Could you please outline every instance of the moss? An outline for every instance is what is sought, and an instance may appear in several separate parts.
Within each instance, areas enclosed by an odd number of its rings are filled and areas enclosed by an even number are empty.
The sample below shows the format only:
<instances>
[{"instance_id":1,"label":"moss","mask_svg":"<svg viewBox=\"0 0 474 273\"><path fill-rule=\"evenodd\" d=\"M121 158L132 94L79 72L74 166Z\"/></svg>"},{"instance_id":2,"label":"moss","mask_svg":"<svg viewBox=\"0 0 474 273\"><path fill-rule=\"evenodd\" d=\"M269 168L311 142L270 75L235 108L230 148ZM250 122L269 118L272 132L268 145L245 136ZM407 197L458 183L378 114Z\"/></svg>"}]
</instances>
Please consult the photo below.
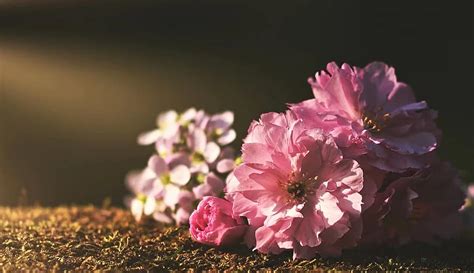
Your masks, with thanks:
<instances>
[{"instance_id":1,"label":"moss","mask_svg":"<svg viewBox=\"0 0 474 273\"><path fill-rule=\"evenodd\" d=\"M255 253L242 246L230 249L218 249L205 246L193 242L185 228L165 227L152 223L136 224L128 212L119 208L102 209L91 207L68 207L46 208L34 207L32 208L0 208L0 267L7 270L29 269L50 270L86 270L103 269L126 270L212 270L243 270L272 269L282 272L292 269L304 271L310 270L319 271L332 269L339 270L389 270L393 271L420 270L445 270L449 271L474 270L474 242L454 241L436 247L423 245L412 245L401 248L365 249L357 249L345 252L341 258L320 259L293 261L290 253L276 256Z\"/></svg>"}]
</instances>

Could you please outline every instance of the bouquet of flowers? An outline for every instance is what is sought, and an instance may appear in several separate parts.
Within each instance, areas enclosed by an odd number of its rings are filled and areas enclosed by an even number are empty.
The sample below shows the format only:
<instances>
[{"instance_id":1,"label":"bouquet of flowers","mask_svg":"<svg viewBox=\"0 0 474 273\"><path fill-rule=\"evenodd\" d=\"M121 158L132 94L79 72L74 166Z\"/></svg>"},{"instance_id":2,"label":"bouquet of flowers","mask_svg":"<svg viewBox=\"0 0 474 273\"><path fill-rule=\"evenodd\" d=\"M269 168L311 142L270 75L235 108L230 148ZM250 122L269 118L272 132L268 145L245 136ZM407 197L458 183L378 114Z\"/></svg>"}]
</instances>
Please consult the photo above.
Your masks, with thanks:
<instances>
[{"instance_id":1,"label":"bouquet of flowers","mask_svg":"<svg viewBox=\"0 0 474 273\"><path fill-rule=\"evenodd\" d=\"M131 211L139 221L143 214L165 223L189 224L192 238L201 243L216 246L244 243L259 252L277 254L287 250L293 251L293 258L311 258L317 255L336 256L343 250L361 245L402 244L412 241L432 242L452 236L462 229L461 208L465 207L465 197L457 170L436 155L442 134L435 122L437 113L429 108L425 101L417 102L410 86L397 80L394 69L381 62L373 62L362 68L330 63L327 68L308 80L314 95L312 99L289 105L284 113L263 113L258 120L251 123L241 149L241 158L228 146L237 136L232 128L233 116L229 111L211 116L202 111L191 109L179 115L174 110L158 116L158 128L139 137L139 144L155 144L156 154L151 157L146 168L128 176L128 184L135 195L130 202Z\"/></svg>"}]
</instances>

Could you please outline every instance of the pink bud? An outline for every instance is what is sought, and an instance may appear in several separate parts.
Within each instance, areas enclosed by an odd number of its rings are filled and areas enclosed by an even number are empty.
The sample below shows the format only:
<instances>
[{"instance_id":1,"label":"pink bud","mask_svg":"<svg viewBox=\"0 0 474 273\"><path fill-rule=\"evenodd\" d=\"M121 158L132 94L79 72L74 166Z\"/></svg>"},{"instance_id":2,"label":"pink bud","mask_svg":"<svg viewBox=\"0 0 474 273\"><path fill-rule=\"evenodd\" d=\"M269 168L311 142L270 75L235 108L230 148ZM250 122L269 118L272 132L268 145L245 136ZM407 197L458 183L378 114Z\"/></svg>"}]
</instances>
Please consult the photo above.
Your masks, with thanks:
<instances>
[{"instance_id":1,"label":"pink bud","mask_svg":"<svg viewBox=\"0 0 474 273\"><path fill-rule=\"evenodd\" d=\"M193 239L201 243L214 246L232 245L242 241L247 227L240 218L233 218L232 205L229 201L216 197L206 196L199 204L196 210L190 215L190 232Z\"/></svg>"}]
</instances>

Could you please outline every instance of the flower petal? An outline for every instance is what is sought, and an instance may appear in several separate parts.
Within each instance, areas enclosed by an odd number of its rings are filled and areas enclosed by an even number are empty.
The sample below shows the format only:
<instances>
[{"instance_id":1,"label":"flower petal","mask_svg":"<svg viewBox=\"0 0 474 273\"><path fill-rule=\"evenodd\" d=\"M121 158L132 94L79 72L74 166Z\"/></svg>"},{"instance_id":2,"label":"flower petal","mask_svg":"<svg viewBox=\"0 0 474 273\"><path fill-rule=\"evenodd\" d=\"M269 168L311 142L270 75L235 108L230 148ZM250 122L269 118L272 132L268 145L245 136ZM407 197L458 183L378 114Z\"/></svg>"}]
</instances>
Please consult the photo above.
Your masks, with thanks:
<instances>
[{"instance_id":1,"label":"flower petal","mask_svg":"<svg viewBox=\"0 0 474 273\"><path fill-rule=\"evenodd\" d=\"M179 165L175 167L170 171L170 181L178 185L182 186L188 183L191 177L191 175L190 171L188 167L184 165Z\"/></svg>"},{"instance_id":2,"label":"flower petal","mask_svg":"<svg viewBox=\"0 0 474 273\"><path fill-rule=\"evenodd\" d=\"M165 186L165 191L164 200L163 200L165 204L173 209L178 202L179 200L180 188L173 184L170 184Z\"/></svg>"},{"instance_id":3,"label":"flower petal","mask_svg":"<svg viewBox=\"0 0 474 273\"><path fill-rule=\"evenodd\" d=\"M144 205L142 201L136 198L131 201L131 205L130 206L131 212L134 217L136 221L140 221L142 217L143 213Z\"/></svg>"},{"instance_id":4,"label":"flower petal","mask_svg":"<svg viewBox=\"0 0 474 273\"><path fill-rule=\"evenodd\" d=\"M168 111L159 115L157 119L157 125L161 128L165 128L171 124L175 123L177 121L178 115L176 111L172 110L170 111Z\"/></svg>"},{"instance_id":5,"label":"flower petal","mask_svg":"<svg viewBox=\"0 0 474 273\"><path fill-rule=\"evenodd\" d=\"M140 134L137 139L137 143L141 145L149 145L154 143L159 139L161 135L161 131L158 129L156 129L151 131L145 132Z\"/></svg>"},{"instance_id":6,"label":"flower petal","mask_svg":"<svg viewBox=\"0 0 474 273\"><path fill-rule=\"evenodd\" d=\"M159 176L167 172L168 172L168 167L164 159L161 157L157 155L154 155L149 159L148 163L148 167L155 172L156 175Z\"/></svg>"},{"instance_id":7,"label":"flower petal","mask_svg":"<svg viewBox=\"0 0 474 273\"><path fill-rule=\"evenodd\" d=\"M188 137L188 144L191 149L196 152L203 153L206 147L207 142L207 138L204 131L200 128L196 127L194 127L191 131Z\"/></svg>"},{"instance_id":8,"label":"flower petal","mask_svg":"<svg viewBox=\"0 0 474 273\"><path fill-rule=\"evenodd\" d=\"M235 130L231 129L223 133L217 140L217 142L221 145L225 145L229 144L235 140L237 135L236 134Z\"/></svg>"},{"instance_id":9,"label":"flower petal","mask_svg":"<svg viewBox=\"0 0 474 273\"><path fill-rule=\"evenodd\" d=\"M153 214L153 218L157 221L165 224L169 224L173 223L173 219L165 213L157 211Z\"/></svg>"},{"instance_id":10,"label":"flower petal","mask_svg":"<svg viewBox=\"0 0 474 273\"><path fill-rule=\"evenodd\" d=\"M234 120L234 113L230 111L228 111L218 114L212 116L210 122L210 126L214 128L226 129L230 127L233 124Z\"/></svg>"},{"instance_id":11,"label":"flower petal","mask_svg":"<svg viewBox=\"0 0 474 273\"><path fill-rule=\"evenodd\" d=\"M216 168L219 173L224 173L232 171L235 167L235 161L232 159L222 159L224 160L220 160L217 165Z\"/></svg>"},{"instance_id":12,"label":"flower petal","mask_svg":"<svg viewBox=\"0 0 474 273\"><path fill-rule=\"evenodd\" d=\"M152 215L154 213L156 206L156 200L154 198L150 197L149 196L146 200L144 207L144 214L147 215Z\"/></svg>"},{"instance_id":13,"label":"flower petal","mask_svg":"<svg viewBox=\"0 0 474 273\"><path fill-rule=\"evenodd\" d=\"M212 142L208 142L206 146L203 154L206 161L206 162L211 163L212 163L217 159L219 155L221 150L219 146L216 143Z\"/></svg>"}]
</instances>

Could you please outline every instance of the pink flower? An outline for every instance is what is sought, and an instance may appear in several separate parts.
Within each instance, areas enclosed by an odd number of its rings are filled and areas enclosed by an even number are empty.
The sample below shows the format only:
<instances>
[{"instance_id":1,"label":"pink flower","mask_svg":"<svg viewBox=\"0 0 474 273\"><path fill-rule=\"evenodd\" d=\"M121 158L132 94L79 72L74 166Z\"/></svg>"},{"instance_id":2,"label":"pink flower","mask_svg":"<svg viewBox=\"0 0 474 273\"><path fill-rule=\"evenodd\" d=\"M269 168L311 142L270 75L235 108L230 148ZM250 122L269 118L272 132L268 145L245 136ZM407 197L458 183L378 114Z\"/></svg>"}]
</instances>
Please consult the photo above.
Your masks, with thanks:
<instances>
[{"instance_id":1,"label":"pink flower","mask_svg":"<svg viewBox=\"0 0 474 273\"><path fill-rule=\"evenodd\" d=\"M191 166L190 168L193 173L196 172L209 173L209 165L215 163L221 153L221 149L219 145L214 142L209 141L204 130L198 127L194 126L190 128L187 140L187 142L190 152L190 160Z\"/></svg>"},{"instance_id":2,"label":"pink flower","mask_svg":"<svg viewBox=\"0 0 474 273\"><path fill-rule=\"evenodd\" d=\"M247 227L240 218L233 218L232 205L228 200L209 196L203 198L194 212L190 215L190 229L189 229L193 239L201 243L214 246L222 246L240 243Z\"/></svg>"},{"instance_id":3,"label":"pink flower","mask_svg":"<svg viewBox=\"0 0 474 273\"><path fill-rule=\"evenodd\" d=\"M141 134L138 138L138 142L143 145L155 144L157 154L152 156L147 167L143 171L131 173L127 178L127 182L134 195L127 203L136 219L140 220L143 216L150 216L160 222L182 224L187 223L191 212L194 208L195 201L201 199L205 196L220 196L225 185L224 180L225 176L235 168L235 152L232 147L227 146L235 139L235 132L231 127L234 120L234 113L227 111L211 116L204 111L191 108L182 113L178 113L173 110L162 113L157 117L157 129Z\"/></svg>"},{"instance_id":4,"label":"pink flower","mask_svg":"<svg viewBox=\"0 0 474 273\"><path fill-rule=\"evenodd\" d=\"M397 81L394 69L383 63L374 62L361 69L344 64L340 68L334 63L327 64L327 72L316 73L315 79L308 79L316 99L305 101L290 107L303 120L307 126L321 129L333 136L345 155L355 158L360 162L366 162L385 171L403 172L411 168L419 169L428 166L433 156L432 151L436 149L440 133L435 124L436 113L428 108L426 102L417 102L410 87L403 83Z\"/></svg>"},{"instance_id":5,"label":"pink flower","mask_svg":"<svg viewBox=\"0 0 474 273\"><path fill-rule=\"evenodd\" d=\"M157 155L154 155L149 159L148 166L156 175L153 186L154 186L153 193L154 197L158 197L162 196L165 205L172 208L177 204L178 204L181 187L187 184L191 177L191 174L188 168L184 165L178 165L171 169L169 167L163 158Z\"/></svg>"},{"instance_id":6,"label":"pink flower","mask_svg":"<svg viewBox=\"0 0 474 273\"><path fill-rule=\"evenodd\" d=\"M270 113L262 115L260 121L252 123L243 147L243 163L234 170L233 175L228 181L227 189L229 198L233 199L233 208L236 215L247 217L251 230L255 231L253 238L247 237L248 245L254 240L256 249L265 253L279 253L287 249L293 249L295 258L312 258L318 253L326 255L338 255L342 249L355 246L361 234L362 226L360 219L363 197L360 193L363 187L363 172L356 161L343 158L342 154L331 137L323 135L320 130L305 129L304 124L289 111L285 114Z\"/></svg>"},{"instance_id":7,"label":"pink flower","mask_svg":"<svg viewBox=\"0 0 474 273\"><path fill-rule=\"evenodd\" d=\"M173 110L162 113L158 116L156 121L157 125L157 128L153 130L140 134L137 140L138 143L142 145L147 145L155 143L159 139L173 136L177 134L179 128L178 117L178 113Z\"/></svg>"},{"instance_id":8,"label":"pink flower","mask_svg":"<svg viewBox=\"0 0 474 273\"><path fill-rule=\"evenodd\" d=\"M234 121L234 115L232 111L227 111L222 113L211 116L207 129L208 133L211 137L211 138L215 139L217 143L221 145L225 145L229 144L235 140L236 136L236 132L231 127Z\"/></svg>"},{"instance_id":9,"label":"pink flower","mask_svg":"<svg viewBox=\"0 0 474 273\"><path fill-rule=\"evenodd\" d=\"M461 219L459 210L464 203L465 196L460 187L460 179L456 170L447 163L436 163L432 167L409 174L394 174L387 176L381 191L377 195L374 204L364 214L364 243L375 244L385 243L396 244L402 244L412 241L434 242L438 239L444 239L452 237L461 228Z\"/></svg>"}]
</instances>

